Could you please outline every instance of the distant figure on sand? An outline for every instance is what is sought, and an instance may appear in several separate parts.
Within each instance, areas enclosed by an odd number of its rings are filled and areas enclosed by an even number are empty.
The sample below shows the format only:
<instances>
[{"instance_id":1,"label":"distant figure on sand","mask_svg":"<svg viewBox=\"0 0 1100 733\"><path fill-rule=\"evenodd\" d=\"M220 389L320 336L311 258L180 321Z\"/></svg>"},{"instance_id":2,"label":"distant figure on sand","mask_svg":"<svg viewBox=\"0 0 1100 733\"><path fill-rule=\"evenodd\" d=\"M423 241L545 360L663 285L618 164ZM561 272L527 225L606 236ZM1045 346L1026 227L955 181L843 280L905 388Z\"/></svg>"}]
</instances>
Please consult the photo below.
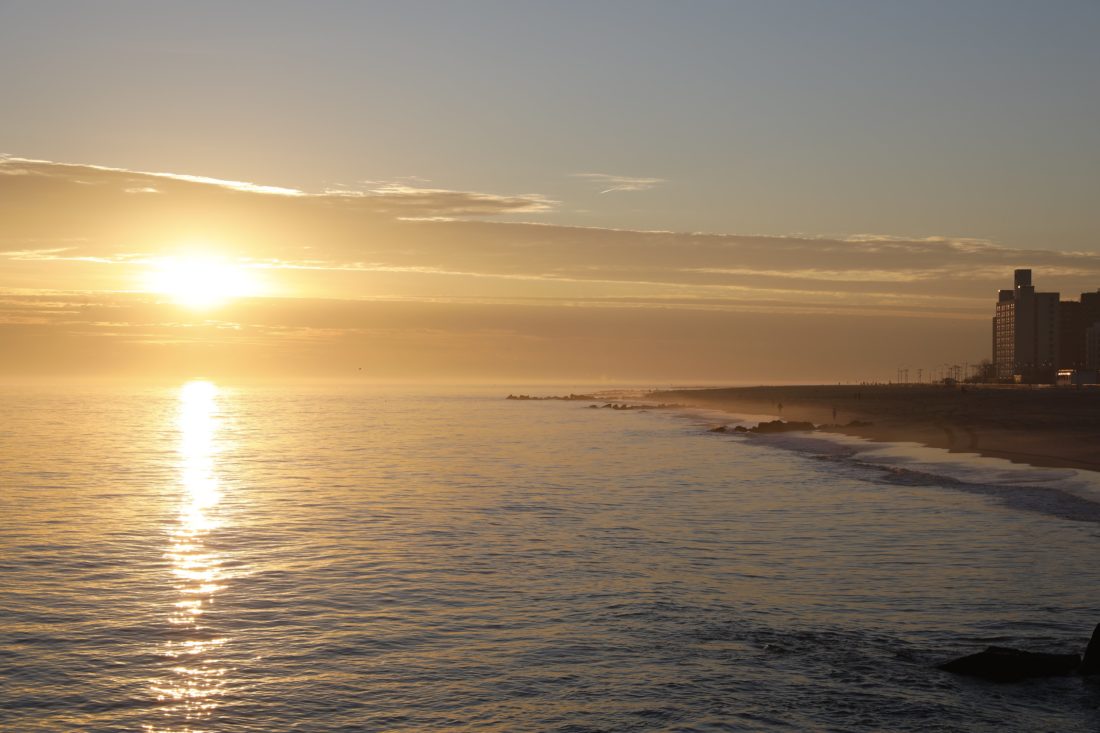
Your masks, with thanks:
<instances>
[{"instance_id":1,"label":"distant figure on sand","mask_svg":"<svg viewBox=\"0 0 1100 733\"><path fill-rule=\"evenodd\" d=\"M777 409L780 414L782 413L783 406L782 403L777 403Z\"/></svg>"}]
</instances>

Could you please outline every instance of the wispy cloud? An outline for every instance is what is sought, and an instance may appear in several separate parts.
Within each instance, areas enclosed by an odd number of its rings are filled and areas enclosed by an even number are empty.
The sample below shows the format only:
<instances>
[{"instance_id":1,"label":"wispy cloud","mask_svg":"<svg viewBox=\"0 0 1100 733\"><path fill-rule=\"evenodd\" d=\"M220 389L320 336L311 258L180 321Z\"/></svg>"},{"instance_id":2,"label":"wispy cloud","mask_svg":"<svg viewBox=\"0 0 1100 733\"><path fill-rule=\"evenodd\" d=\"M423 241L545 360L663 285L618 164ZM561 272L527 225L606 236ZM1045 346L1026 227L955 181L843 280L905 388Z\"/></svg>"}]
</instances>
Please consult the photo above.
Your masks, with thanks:
<instances>
[{"instance_id":1,"label":"wispy cloud","mask_svg":"<svg viewBox=\"0 0 1100 733\"><path fill-rule=\"evenodd\" d=\"M15 260L27 260L29 261L58 259L60 254L71 249L70 247L59 247L55 248L31 249L12 250L0 251L0 257Z\"/></svg>"},{"instance_id":2,"label":"wispy cloud","mask_svg":"<svg viewBox=\"0 0 1100 733\"><path fill-rule=\"evenodd\" d=\"M487 216L512 213L540 213L552 210L558 203L540 194L499 195L488 193L417 187L400 184L390 184L361 192L343 192L336 194L320 194L320 196L334 196L352 199L365 199L378 205L378 210L406 217L438 219Z\"/></svg>"},{"instance_id":3,"label":"wispy cloud","mask_svg":"<svg viewBox=\"0 0 1100 733\"><path fill-rule=\"evenodd\" d=\"M785 279L798 279L837 282L914 282L931 279L942 274L937 270L881 270L867 269L833 270L796 268L786 269L720 268L694 268L692 272L760 277L771 277Z\"/></svg>"},{"instance_id":4,"label":"wispy cloud","mask_svg":"<svg viewBox=\"0 0 1100 733\"><path fill-rule=\"evenodd\" d=\"M0 175L20 176L68 177L86 184L94 184L101 181L94 178L95 174L105 174L115 179L129 179L137 182L143 179L162 179L215 186L236 191L287 196L301 196L306 194L296 189L202 176L162 172L134 171L118 168L85 164L72 164L0 155ZM150 193L159 191L151 182L143 186L136 185L126 190L131 193ZM73 175L81 173L85 174L84 179ZM92 174L92 179L88 178L87 174Z\"/></svg>"},{"instance_id":5,"label":"wispy cloud","mask_svg":"<svg viewBox=\"0 0 1100 733\"><path fill-rule=\"evenodd\" d=\"M624 192L649 190L666 181L664 179L652 177L632 177L600 173L576 173L572 176L589 180L603 189L599 193L603 194L615 192Z\"/></svg>"},{"instance_id":6,"label":"wispy cloud","mask_svg":"<svg viewBox=\"0 0 1100 733\"><path fill-rule=\"evenodd\" d=\"M986 240L945 236L903 237L886 234L843 236L757 236L665 232L493 221L496 216L548 212L556 203L541 194L501 194L443 189L405 182L368 182L360 189L343 188L316 193L216 179L9 158L0 158L0 261L5 262L0 287L131 289L134 272L190 241L209 242L222 255L298 284L287 292L354 298L391 294L438 297L475 292L491 297L540 295L546 297L732 297L823 308L840 301L872 310L884 302L923 307L932 301L971 315L984 314L999 283L1010 282L1014 267L1034 267L1040 286L1072 295L1100 287L1100 254L1010 249ZM657 180L589 173L582 177L634 191ZM146 186L157 189L156 195L131 193Z\"/></svg>"},{"instance_id":7,"label":"wispy cloud","mask_svg":"<svg viewBox=\"0 0 1100 733\"><path fill-rule=\"evenodd\" d=\"M161 172L136 171L102 166L62 163L0 155L0 176L8 177L8 188L21 185L15 178L37 178L59 184L94 186L102 191L132 195L197 193L218 190L276 198L287 198L357 207L370 212L420 219L443 219L493 216L507 214L536 214L553 210L558 202L538 193L507 195L414 186L403 183L387 183L361 189L329 189L316 194L292 188L202 176Z\"/></svg>"}]
</instances>

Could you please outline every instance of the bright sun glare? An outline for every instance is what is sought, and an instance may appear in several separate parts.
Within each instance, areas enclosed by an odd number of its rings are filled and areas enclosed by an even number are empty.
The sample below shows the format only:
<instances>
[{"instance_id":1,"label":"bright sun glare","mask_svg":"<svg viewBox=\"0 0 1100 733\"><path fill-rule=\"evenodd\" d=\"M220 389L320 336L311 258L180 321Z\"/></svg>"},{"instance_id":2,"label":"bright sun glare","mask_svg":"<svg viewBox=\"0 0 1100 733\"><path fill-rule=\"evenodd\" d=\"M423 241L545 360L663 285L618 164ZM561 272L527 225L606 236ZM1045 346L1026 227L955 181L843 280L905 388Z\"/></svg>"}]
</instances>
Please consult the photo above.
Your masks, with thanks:
<instances>
[{"instance_id":1,"label":"bright sun glare","mask_svg":"<svg viewBox=\"0 0 1100 733\"><path fill-rule=\"evenodd\" d=\"M145 275L146 290L168 296L179 305L198 310L213 308L233 298L257 295L261 290L260 283L251 270L239 264L218 258L205 256L188 256L184 257L168 257L158 260L151 271Z\"/></svg>"}]
</instances>

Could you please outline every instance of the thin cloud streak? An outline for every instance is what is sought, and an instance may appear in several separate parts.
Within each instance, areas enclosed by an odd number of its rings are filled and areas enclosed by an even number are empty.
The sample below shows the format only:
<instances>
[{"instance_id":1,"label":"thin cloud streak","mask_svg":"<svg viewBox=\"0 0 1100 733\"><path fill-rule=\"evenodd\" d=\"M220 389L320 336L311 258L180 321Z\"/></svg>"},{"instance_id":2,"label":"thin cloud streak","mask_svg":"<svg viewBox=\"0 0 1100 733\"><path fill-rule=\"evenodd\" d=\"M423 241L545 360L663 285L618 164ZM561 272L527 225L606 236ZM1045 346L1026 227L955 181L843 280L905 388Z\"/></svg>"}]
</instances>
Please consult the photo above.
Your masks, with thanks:
<instances>
[{"instance_id":1,"label":"thin cloud streak","mask_svg":"<svg viewBox=\"0 0 1100 733\"><path fill-rule=\"evenodd\" d=\"M373 212L397 215L447 218L484 217L513 213L541 213L553 210L559 203L541 194L500 195L489 193L418 187L394 183L363 190L330 190L319 193L309 193L298 189L185 174L137 171L102 166L62 163L0 155L0 176L50 178L83 185L121 184L120 192L133 195L164 194L171 192L168 187L154 183L157 179L248 194L315 200L322 202L350 205L360 202Z\"/></svg>"},{"instance_id":2,"label":"thin cloud streak","mask_svg":"<svg viewBox=\"0 0 1100 733\"><path fill-rule=\"evenodd\" d=\"M599 191L600 195L615 192L628 192L649 190L666 181L664 179L652 177L631 177L600 173L574 173L574 177L583 178L594 182L601 186L607 186L604 190Z\"/></svg>"},{"instance_id":3,"label":"thin cloud streak","mask_svg":"<svg viewBox=\"0 0 1100 733\"><path fill-rule=\"evenodd\" d=\"M201 176L162 172L133 171L119 168L87 164L69 164L37 159L30 159L0 154L0 175L14 176L23 175L55 175L67 171L91 171L129 176L160 178L183 182L210 185L236 191L287 196L304 196L304 192L295 189ZM135 193L156 193L160 190L153 186L143 186L126 190Z\"/></svg>"}]
</instances>

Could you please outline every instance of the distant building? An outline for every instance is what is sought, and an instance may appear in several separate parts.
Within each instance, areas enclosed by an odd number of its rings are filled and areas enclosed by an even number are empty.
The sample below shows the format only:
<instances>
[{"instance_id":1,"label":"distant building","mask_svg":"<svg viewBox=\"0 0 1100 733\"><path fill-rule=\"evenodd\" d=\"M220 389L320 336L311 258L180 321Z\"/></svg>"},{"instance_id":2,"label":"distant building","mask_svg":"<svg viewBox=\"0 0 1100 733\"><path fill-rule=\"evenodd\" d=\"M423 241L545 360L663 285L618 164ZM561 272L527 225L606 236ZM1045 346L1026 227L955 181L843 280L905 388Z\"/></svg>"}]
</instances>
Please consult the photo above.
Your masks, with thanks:
<instances>
[{"instance_id":1,"label":"distant building","mask_svg":"<svg viewBox=\"0 0 1100 733\"><path fill-rule=\"evenodd\" d=\"M1014 289L1000 290L993 323L993 360L996 378L1003 381L1015 381L1025 383L1054 383L1059 360L1059 294L1055 292L1043 293L1036 292L1031 280L1031 269L1017 269L1014 274Z\"/></svg>"},{"instance_id":2,"label":"distant building","mask_svg":"<svg viewBox=\"0 0 1100 733\"><path fill-rule=\"evenodd\" d=\"M1085 331L1085 350L1086 354L1085 363L1086 370L1100 370L1100 321L1090 326Z\"/></svg>"},{"instance_id":3,"label":"distant building","mask_svg":"<svg viewBox=\"0 0 1100 733\"><path fill-rule=\"evenodd\" d=\"M1032 283L1031 269L1017 269L1014 274L1014 288L1000 290L993 320L993 345L992 375L997 381L1027 383L1052 383L1070 385L1097 384L1100 380L1100 291L1082 293L1080 301L1071 300L1059 301L1059 293L1037 293Z\"/></svg>"},{"instance_id":4,"label":"distant building","mask_svg":"<svg viewBox=\"0 0 1100 733\"><path fill-rule=\"evenodd\" d=\"M1082 293L1080 301L1061 301L1059 307L1059 369L1096 369L1098 365L1094 361L1090 367L1087 352L1087 330L1100 322L1100 291L1088 293Z\"/></svg>"},{"instance_id":5,"label":"distant building","mask_svg":"<svg viewBox=\"0 0 1100 733\"><path fill-rule=\"evenodd\" d=\"M1059 370L1076 370L1083 369L1085 364L1085 331L1086 327L1082 302L1070 300L1061 300L1058 309L1059 331L1059 353L1057 364Z\"/></svg>"},{"instance_id":6,"label":"distant building","mask_svg":"<svg viewBox=\"0 0 1100 733\"><path fill-rule=\"evenodd\" d=\"M1088 342L1098 336L1089 336L1089 329L1095 328L1100 332L1100 290L1081 294L1082 314L1081 320L1082 334L1086 343L1086 369L1100 369L1100 354L1095 352L1091 362L1088 357Z\"/></svg>"},{"instance_id":7,"label":"distant building","mask_svg":"<svg viewBox=\"0 0 1100 733\"><path fill-rule=\"evenodd\" d=\"M1100 289L1095 292L1081 293L1082 319L1086 328L1100 322Z\"/></svg>"}]
</instances>

